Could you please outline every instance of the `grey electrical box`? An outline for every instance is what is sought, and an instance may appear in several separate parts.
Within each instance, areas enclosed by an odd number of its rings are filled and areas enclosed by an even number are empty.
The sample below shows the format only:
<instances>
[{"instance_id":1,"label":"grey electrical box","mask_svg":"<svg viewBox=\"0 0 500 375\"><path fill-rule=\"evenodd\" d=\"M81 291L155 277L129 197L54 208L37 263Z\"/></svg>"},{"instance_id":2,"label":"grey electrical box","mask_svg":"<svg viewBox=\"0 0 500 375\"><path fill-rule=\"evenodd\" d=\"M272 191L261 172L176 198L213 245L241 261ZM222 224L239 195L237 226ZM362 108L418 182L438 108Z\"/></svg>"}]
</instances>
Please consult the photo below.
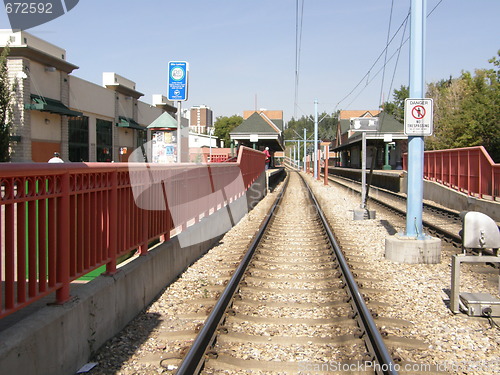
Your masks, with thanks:
<instances>
[{"instance_id":1,"label":"grey electrical box","mask_svg":"<svg viewBox=\"0 0 500 375\"><path fill-rule=\"evenodd\" d=\"M500 300L488 293L460 293L460 269L461 263L489 263L500 265L500 232L498 227L494 221L486 215L478 212L464 212L460 215L463 220L463 228L461 232L462 240L463 254L456 254L452 256L450 308L453 313L465 312L470 316L486 317L490 316L495 317L500 317ZM467 249L478 249L478 255L467 255ZM487 249L491 249L492 255L484 255L483 252Z\"/></svg>"},{"instance_id":2,"label":"grey electrical box","mask_svg":"<svg viewBox=\"0 0 500 375\"><path fill-rule=\"evenodd\" d=\"M500 300L488 293L460 293L460 299L463 304L467 310L467 315L471 316L486 317L484 316L500 317Z\"/></svg>"},{"instance_id":3,"label":"grey electrical box","mask_svg":"<svg viewBox=\"0 0 500 375\"><path fill-rule=\"evenodd\" d=\"M488 248L500 248L500 232L498 227L493 219L483 213L471 211L472 212L464 212L460 215L463 217L463 232L462 230L463 244L463 248L473 248L477 249Z\"/></svg>"}]
</instances>

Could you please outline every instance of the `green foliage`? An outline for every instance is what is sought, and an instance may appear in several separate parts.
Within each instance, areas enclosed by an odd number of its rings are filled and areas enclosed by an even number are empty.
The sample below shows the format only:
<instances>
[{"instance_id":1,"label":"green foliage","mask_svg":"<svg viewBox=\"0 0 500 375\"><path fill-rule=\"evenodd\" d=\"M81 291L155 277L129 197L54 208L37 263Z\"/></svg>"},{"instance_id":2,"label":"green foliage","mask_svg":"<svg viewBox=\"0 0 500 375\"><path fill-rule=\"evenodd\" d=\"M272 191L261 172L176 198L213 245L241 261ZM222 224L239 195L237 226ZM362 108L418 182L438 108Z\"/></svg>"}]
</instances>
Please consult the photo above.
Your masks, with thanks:
<instances>
[{"instance_id":1,"label":"green foliage","mask_svg":"<svg viewBox=\"0 0 500 375\"><path fill-rule=\"evenodd\" d=\"M433 99L434 103L433 113L434 135L426 138L425 143L427 149L445 149L478 146L483 145L495 162L500 162L500 49L497 56L488 61L493 64L493 69L476 70L474 74L463 72L459 78L450 78L431 83L427 87L427 97ZM404 99L409 97L409 91L407 86L401 86L400 90L394 90L394 102L387 102L383 104L384 111L394 115L400 122L404 123Z\"/></svg>"},{"instance_id":2,"label":"green foliage","mask_svg":"<svg viewBox=\"0 0 500 375\"><path fill-rule=\"evenodd\" d=\"M218 116L214 124L214 135L218 137L222 141L224 142L225 147L228 147L230 142L230 135L229 133L243 122L243 117L236 115L230 117L222 116Z\"/></svg>"},{"instance_id":3,"label":"green foliage","mask_svg":"<svg viewBox=\"0 0 500 375\"><path fill-rule=\"evenodd\" d=\"M495 162L500 162L500 74L499 69L500 61L494 58L489 61L498 69L477 70L474 75L469 72L463 72L459 78L440 81L429 85L428 96L434 98L434 136L426 138L426 148L431 149L442 149L478 146L483 145Z\"/></svg>"},{"instance_id":4,"label":"green foliage","mask_svg":"<svg viewBox=\"0 0 500 375\"><path fill-rule=\"evenodd\" d=\"M12 96L10 84L8 78L7 61L7 57L9 53L9 47L8 45L4 47L0 57L0 162L5 162L10 161L9 143L10 139L11 121L11 100Z\"/></svg>"},{"instance_id":5,"label":"green foliage","mask_svg":"<svg viewBox=\"0 0 500 375\"><path fill-rule=\"evenodd\" d=\"M287 123L287 128L284 132L284 140L303 139L303 128L307 129L307 137L310 138L314 130L314 119L312 115L307 117L303 116L297 120L293 118ZM321 140L326 141L333 141L336 136L338 117L338 112L334 114L330 115L324 112L318 116L318 135Z\"/></svg>"},{"instance_id":6,"label":"green foliage","mask_svg":"<svg viewBox=\"0 0 500 375\"><path fill-rule=\"evenodd\" d=\"M399 90L395 89L393 95L394 102L385 102L383 106L383 110L387 113L392 114L399 122L404 123L404 105L405 99L409 97L409 87L402 85Z\"/></svg>"}]
</instances>

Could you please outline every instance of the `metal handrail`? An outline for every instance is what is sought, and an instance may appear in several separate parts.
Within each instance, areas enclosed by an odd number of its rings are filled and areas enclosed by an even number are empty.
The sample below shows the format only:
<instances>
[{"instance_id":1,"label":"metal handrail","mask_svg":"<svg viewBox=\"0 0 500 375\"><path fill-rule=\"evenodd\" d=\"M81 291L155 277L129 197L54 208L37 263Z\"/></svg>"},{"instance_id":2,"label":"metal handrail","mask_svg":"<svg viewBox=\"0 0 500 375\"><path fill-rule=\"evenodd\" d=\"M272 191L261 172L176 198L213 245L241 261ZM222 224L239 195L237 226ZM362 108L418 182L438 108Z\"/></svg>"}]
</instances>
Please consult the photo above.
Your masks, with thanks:
<instances>
[{"instance_id":1,"label":"metal handrail","mask_svg":"<svg viewBox=\"0 0 500 375\"><path fill-rule=\"evenodd\" d=\"M431 181L439 183L472 196L478 195L481 198L490 197L494 200L500 198L500 164L494 162L486 150L482 145L473 147L439 150L424 151L424 178ZM403 154L403 168L407 171L407 154Z\"/></svg>"}]
</instances>

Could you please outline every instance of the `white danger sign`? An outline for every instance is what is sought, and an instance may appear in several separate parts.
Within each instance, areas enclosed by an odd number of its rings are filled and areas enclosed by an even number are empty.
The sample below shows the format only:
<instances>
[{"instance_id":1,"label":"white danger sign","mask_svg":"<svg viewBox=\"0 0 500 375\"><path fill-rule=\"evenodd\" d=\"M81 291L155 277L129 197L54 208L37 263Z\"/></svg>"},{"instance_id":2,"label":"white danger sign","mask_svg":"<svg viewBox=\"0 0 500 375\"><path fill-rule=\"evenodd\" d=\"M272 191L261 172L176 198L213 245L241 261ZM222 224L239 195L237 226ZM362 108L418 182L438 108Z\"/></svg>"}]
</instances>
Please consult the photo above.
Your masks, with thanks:
<instances>
[{"instance_id":1,"label":"white danger sign","mask_svg":"<svg viewBox=\"0 0 500 375\"><path fill-rule=\"evenodd\" d=\"M404 134L411 136L429 136L433 134L433 99L413 99L409 98L405 99Z\"/></svg>"}]
</instances>

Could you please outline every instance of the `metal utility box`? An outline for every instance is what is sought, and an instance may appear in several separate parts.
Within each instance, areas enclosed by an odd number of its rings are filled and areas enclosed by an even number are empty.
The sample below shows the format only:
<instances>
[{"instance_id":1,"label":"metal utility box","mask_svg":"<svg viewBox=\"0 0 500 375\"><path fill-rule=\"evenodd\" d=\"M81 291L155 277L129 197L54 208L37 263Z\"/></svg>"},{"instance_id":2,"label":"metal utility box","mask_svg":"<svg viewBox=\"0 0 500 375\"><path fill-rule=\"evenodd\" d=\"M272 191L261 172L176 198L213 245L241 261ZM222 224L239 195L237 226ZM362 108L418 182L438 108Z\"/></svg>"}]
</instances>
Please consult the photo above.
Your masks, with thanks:
<instances>
[{"instance_id":1,"label":"metal utility box","mask_svg":"<svg viewBox=\"0 0 500 375\"><path fill-rule=\"evenodd\" d=\"M488 293L460 293L460 300L463 304L466 309L467 315L472 316L480 316L484 317L489 315L493 317L500 317L500 300Z\"/></svg>"},{"instance_id":2,"label":"metal utility box","mask_svg":"<svg viewBox=\"0 0 500 375\"><path fill-rule=\"evenodd\" d=\"M489 293L460 293L460 267L461 263L485 263L500 264L500 256L499 252L500 244L500 232L498 227L494 221L488 216L478 212L466 212L461 214L463 221L463 228L461 233L463 254L452 255L452 265L450 307L453 313L466 312L468 316L500 317L500 300ZM475 249L478 255L467 255L467 249ZM482 253L487 249L491 249L489 256Z\"/></svg>"}]
</instances>

